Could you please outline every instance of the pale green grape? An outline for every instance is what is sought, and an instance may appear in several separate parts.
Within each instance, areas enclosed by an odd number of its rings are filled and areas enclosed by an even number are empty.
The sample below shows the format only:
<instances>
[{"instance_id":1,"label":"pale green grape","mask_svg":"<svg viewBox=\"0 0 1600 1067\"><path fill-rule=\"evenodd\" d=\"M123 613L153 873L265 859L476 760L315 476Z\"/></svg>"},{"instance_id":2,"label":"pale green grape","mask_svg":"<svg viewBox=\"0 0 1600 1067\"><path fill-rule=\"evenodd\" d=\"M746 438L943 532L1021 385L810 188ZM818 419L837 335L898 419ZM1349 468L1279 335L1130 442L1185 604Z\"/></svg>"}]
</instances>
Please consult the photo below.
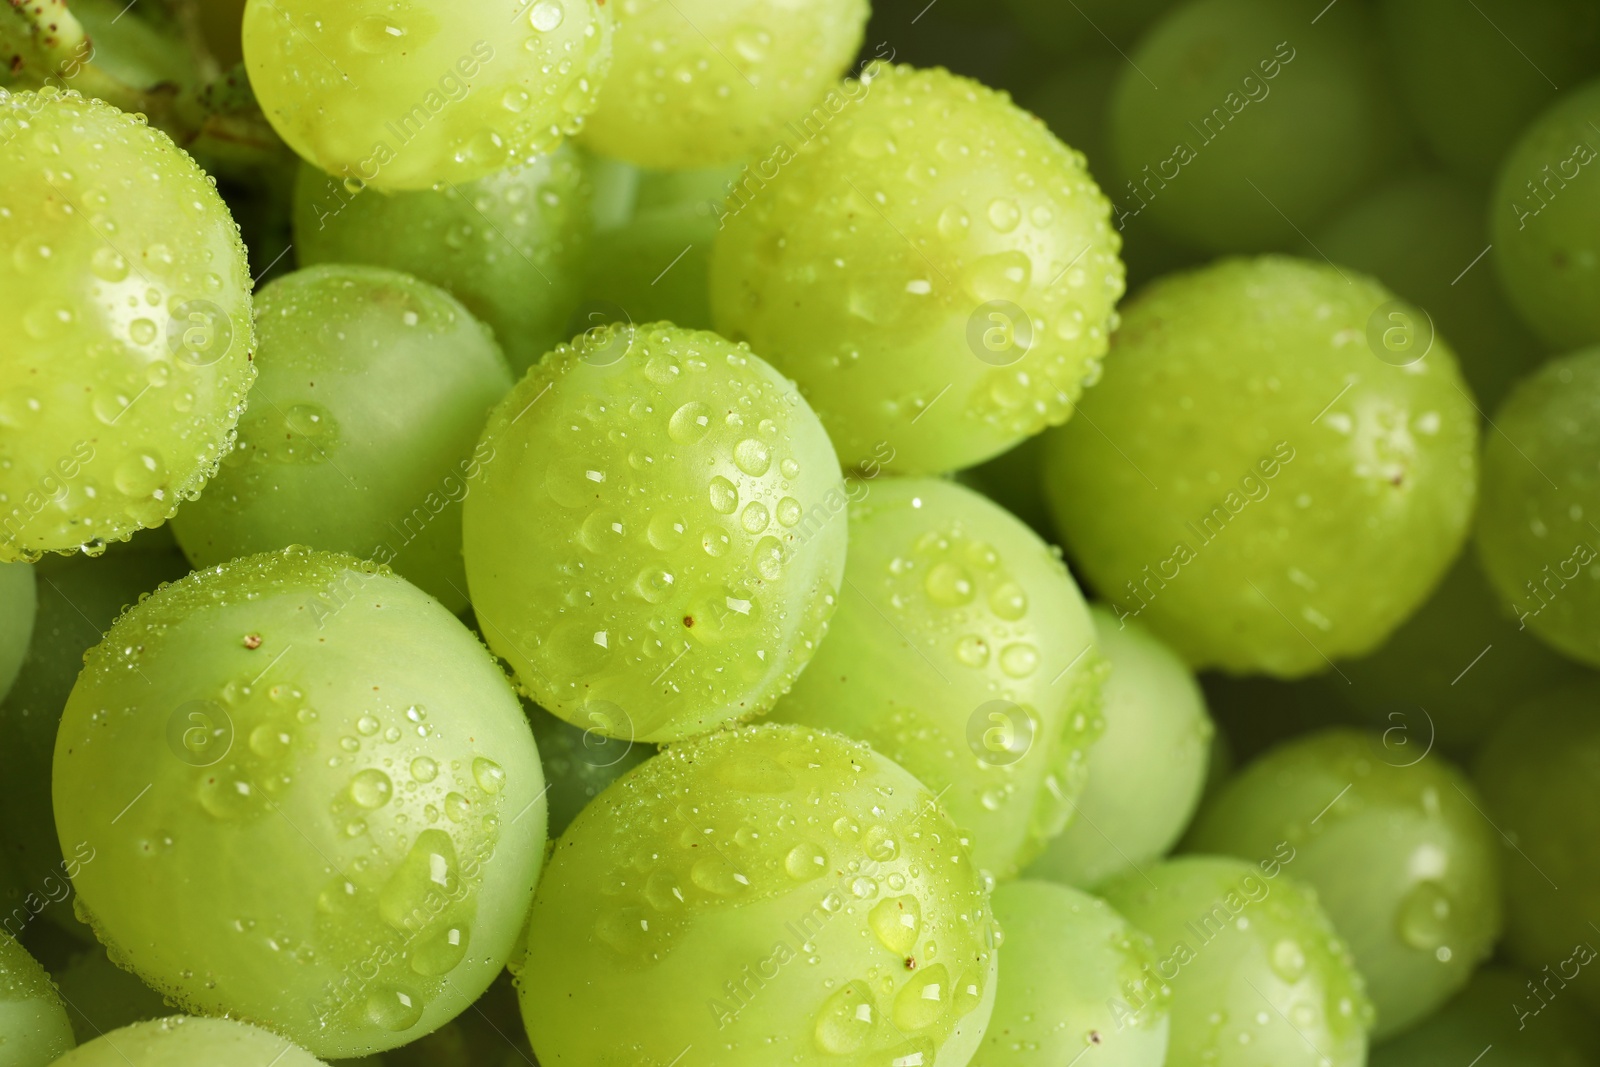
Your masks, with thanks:
<instances>
[{"instance_id":1,"label":"pale green grape","mask_svg":"<svg viewBox=\"0 0 1600 1067\"><path fill-rule=\"evenodd\" d=\"M1193 665L1292 678L1326 670L1330 661L1370 651L1422 603L1446 570L1465 539L1475 493L1478 420L1450 349L1415 326L1417 315L1364 275L1284 257L1229 260L1154 284L1130 304L1104 379L1084 400L1085 416L1057 432L1047 447L1047 493L1065 542L1098 592L1144 623Z\"/></svg>"},{"instance_id":2,"label":"pale green grape","mask_svg":"<svg viewBox=\"0 0 1600 1067\"><path fill-rule=\"evenodd\" d=\"M834 118L823 98L857 53L869 12L868 0L814 0L800 5L787 0L617 0L613 66L584 132L585 143L600 153L645 166L676 169L714 166L772 153Z\"/></svg>"},{"instance_id":3,"label":"pale green grape","mask_svg":"<svg viewBox=\"0 0 1600 1067\"><path fill-rule=\"evenodd\" d=\"M0 245L12 250L0 263L0 333L9 339L0 356L0 562L100 546L167 520L182 499L198 492L226 448L254 373L249 274L237 229L207 176L163 134L104 103L49 89L0 95L0 186L6 190L7 210L0 212Z\"/></svg>"},{"instance_id":4,"label":"pale green grape","mask_svg":"<svg viewBox=\"0 0 1600 1067\"><path fill-rule=\"evenodd\" d=\"M73 1031L80 1043L86 1043L107 1032L137 1023L157 1019L172 1014L161 995L146 985L136 976L112 963L103 946L97 945L72 957L66 966L53 973L72 1024Z\"/></svg>"},{"instance_id":5,"label":"pale green grape","mask_svg":"<svg viewBox=\"0 0 1600 1067\"><path fill-rule=\"evenodd\" d=\"M1350 730L1335 730L1304 736L1271 751L1233 777L1205 807L1186 843L1190 849L1251 859L1271 853L1280 840L1297 852L1290 872L1295 880L1316 889L1318 900L1351 949L1377 1013L1374 1039L1401 1032L1429 1015L1462 988L1491 951L1501 929L1500 872L1496 836L1464 775L1435 755L1425 757L1421 745L1389 745L1379 735Z\"/></svg>"},{"instance_id":6,"label":"pale green grape","mask_svg":"<svg viewBox=\"0 0 1600 1067\"><path fill-rule=\"evenodd\" d=\"M1168 1065L1176 1067L1363 1067L1372 1011L1351 958L1313 894L1295 883L1295 851L1284 845L1251 862L1213 857L1183 857L1122 876L1104 887L1107 902L1155 942L1157 960L1137 981L1124 986L1117 1014L1128 1025L1153 1008L1163 986L1171 986Z\"/></svg>"},{"instance_id":7,"label":"pale green grape","mask_svg":"<svg viewBox=\"0 0 1600 1067\"><path fill-rule=\"evenodd\" d=\"M493 451L475 446L489 412L511 387L512 377L489 331L449 294L396 271L364 266L324 265L297 272L267 286L256 298L259 372L235 447L199 499L187 504L173 520L174 532L197 568L297 543L391 563L396 570L457 613L468 605L460 535L461 503L479 484Z\"/></svg>"},{"instance_id":8,"label":"pale green grape","mask_svg":"<svg viewBox=\"0 0 1600 1067\"><path fill-rule=\"evenodd\" d=\"M73 1048L75 1041L61 998L48 976L35 959L7 933L0 932L0 1067L45 1067Z\"/></svg>"},{"instance_id":9,"label":"pale green grape","mask_svg":"<svg viewBox=\"0 0 1600 1067\"><path fill-rule=\"evenodd\" d=\"M659 324L596 328L546 356L497 408L479 446L493 453L464 507L464 549L474 608L489 646L512 665L524 689L543 707L572 723L624 740L659 742L696 734L768 710L809 661L832 613L844 566L846 523L828 520L846 506L837 458L817 418L785 379L748 349L711 334Z\"/></svg>"},{"instance_id":10,"label":"pale green grape","mask_svg":"<svg viewBox=\"0 0 1600 1067\"><path fill-rule=\"evenodd\" d=\"M515 372L520 373L569 335L566 323L580 301L579 283L590 244L590 184L583 155L565 147L529 163L439 191L352 194L343 182L306 165L300 169L295 189L294 238L300 264L365 263L406 272L449 291L494 331Z\"/></svg>"},{"instance_id":11,"label":"pale green grape","mask_svg":"<svg viewBox=\"0 0 1600 1067\"><path fill-rule=\"evenodd\" d=\"M96 853L74 875L79 907L116 959L184 1008L259 1022L323 1055L344 1056L381 1051L424 1035L465 1010L502 967L520 930L542 858L546 815L536 746L513 691L479 641L434 600L377 565L297 548L235 561L165 587L122 616L102 644L90 652L62 719L52 780L57 828L63 845L86 840Z\"/></svg>"},{"instance_id":12,"label":"pale green grape","mask_svg":"<svg viewBox=\"0 0 1600 1067\"><path fill-rule=\"evenodd\" d=\"M579 728L537 708L529 708L529 717L541 757L543 772L548 786L549 832L551 837L560 836L580 812L613 781L656 753L655 746L621 737L610 737L600 731L603 721Z\"/></svg>"},{"instance_id":13,"label":"pale green grape","mask_svg":"<svg viewBox=\"0 0 1600 1067\"><path fill-rule=\"evenodd\" d=\"M1491 204L1490 225L1496 247L1495 260L1506 295L1531 329L1552 346L1563 349L1600 342L1600 198L1600 81L1594 81L1565 93L1526 130L1501 164Z\"/></svg>"},{"instance_id":14,"label":"pale green grape","mask_svg":"<svg viewBox=\"0 0 1600 1067\"><path fill-rule=\"evenodd\" d=\"M579 816L558 843L529 917L527 957L517 978L524 1018L540 1062L615 1067L669 1063L689 1045L727 1067L781 1063L802 1067L855 1067L969 1062L988 1022L995 997L995 928L984 887L956 829L931 791L894 763L856 741L791 725L769 724L716 734L670 747L616 782Z\"/></svg>"},{"instance_id":15,"label":"pale green grape","mask_svg":"<svg viewBox=\"0 0 1600 1067\"><path fill-rule=\"evenodd\" d=\"M1071 820L1074 802L1084 787L1086 753L1100 729L1100 689L1104 670L1086 603L1058 556L1019 521L981 496L950 482L930 478L851 482L850 549L841 604L813 663L772 713L775 718L836 731L867 742L940 794L944 808L970 838L974 863L994 878L1010 878ZM846 523L844 513L825 519L832 526Z\"/></svg>"},{"instance_id":16,"label":"pale green grape","mask_svg":"<svg viewBox=\"0 0 1600 1067\"><path fill-rule=\"evenodd\" d=\"M1079 1055L1089 1055L1102 1067L1161 1067L1166 1061L1169 1024L1166 991L1156 991L1147 1009L1129 1021L1114 1006L1129 985L1137 985L1159 958L1150 936L1132 927L1104 901L1064 886L1034 881L1020 881L1000 886L991 897L995 916L1005 932L994 1011L984 1040L969 1067L1059 1067Z\"/></svg>"},{"instance_id":17,"label":"pale green grape","mask_svg":"<svg viewBox=\"0 0 1600 1067\"><path fill-rule=\"evenodd\" d=\"M1201 690L1183 661L1133 619L1122 620L1098 605L1091 609L1099 649L1111 669L1104 687L1104 732L1089 751L1086 763L1087 785L1077 800L1074 819L1027 871L1027 875L1091 889L1113 876L1160 858L1175 845L1196 809L1206 777L1214 730Z\"/></svg>"},{"instance_id":18,"label":"pale green grape","mask_svg":"<svg viewBox=\"0 0 1600 1067\"><path fill-rule=\"evenodd\" d=\"M401 6L378 0L356 0L333 7L310 0L249 0L242 27L243 52L252 87L267 118L284 140L307 161L350 183L388 190L417 190L478 179L554 150L564 137L576 133L594 107L612 56L612 17L602 0L488 0L467 4L428 0Z\"/></svg>"},{"instance_id":19,"label":"pale green grape","mask_svg":"<svg viewBox=\"0 0 1600 1067\"><path fill-rule=\"evenodd\" d=\"M324 1067L323 1062L278 1035L248 1023L226 1019L175 1016L133 1025L101 1036L56 1061L59 1067L254 1067L258 1064L273 1067Z\"/></svg>"},{"instance_id":20,"label":"pale green grape","mask_svg":"<svg viewBox=\"0 0 1600 1067\"><path fill-rule=\"evenodd\" d=\"M876 65L863 80L843 83L838 115L780 165L761 164L742 176L728 202L712 257L711 300L717 327L728 336L748 341L795 381L822 419L847 467L868 462L886 443L898 452L894 473L936 473L976 464L1071 416L1080 394L1097 374L1124 287L1119 238L1110 226L1108 203L1085 168L1084 159L1003 95L946 71Z\"/></svg>"},{"instance_id":21,"label":"pale green grape","mask_svg":"<svg viewBox=\"0 0 1600 1067\"><path fill-rule=\"evenodd\" d=\"M0 563L0 700L4 699L15 681L22 666L34 628L37 602L33 569L25 563Z\"/></svg>"},{"instance_id":22,"label":"pale green grape","mask_svg":"<svg viewBox=\"0 0 1600 1067\"><path fill-rule=\"evenodd\" d=\"M1463 1067L1479 1056L1492 1057L1496 1067L1591 1067L1599 1050L1587 1031L1578 1000L1559 997L1563 986L1559 975L1545 990L1535 994L1529 987L1539 988L1533 977L1505 968L1491 967L1480 970L1462 993L1410 1032L1373 1048L1369 1067Z\"/></svg>"}]
</instances>

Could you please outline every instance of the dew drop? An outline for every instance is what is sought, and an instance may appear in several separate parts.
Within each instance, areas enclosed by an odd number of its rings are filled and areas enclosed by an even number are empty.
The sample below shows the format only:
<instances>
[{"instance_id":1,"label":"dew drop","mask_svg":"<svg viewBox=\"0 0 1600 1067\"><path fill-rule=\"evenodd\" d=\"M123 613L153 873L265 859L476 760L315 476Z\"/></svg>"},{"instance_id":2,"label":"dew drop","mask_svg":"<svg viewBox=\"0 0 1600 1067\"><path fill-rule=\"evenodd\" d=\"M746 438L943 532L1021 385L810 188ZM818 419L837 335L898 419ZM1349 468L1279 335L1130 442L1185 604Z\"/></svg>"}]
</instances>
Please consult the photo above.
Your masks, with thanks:
<instances>
[{"instance_id":1,"label":"dew drop","mask_svg":"<svg viewBox=\"0 0 1600 1067\"><path fill-rule=\"evenodd\" d=\"M393 792L392 782L384 771L374 768L369 768L357 773L350 781L348 791L351 798L358 806L369 809L377 809L387 803Z\"/></svg>"}]
</instances>

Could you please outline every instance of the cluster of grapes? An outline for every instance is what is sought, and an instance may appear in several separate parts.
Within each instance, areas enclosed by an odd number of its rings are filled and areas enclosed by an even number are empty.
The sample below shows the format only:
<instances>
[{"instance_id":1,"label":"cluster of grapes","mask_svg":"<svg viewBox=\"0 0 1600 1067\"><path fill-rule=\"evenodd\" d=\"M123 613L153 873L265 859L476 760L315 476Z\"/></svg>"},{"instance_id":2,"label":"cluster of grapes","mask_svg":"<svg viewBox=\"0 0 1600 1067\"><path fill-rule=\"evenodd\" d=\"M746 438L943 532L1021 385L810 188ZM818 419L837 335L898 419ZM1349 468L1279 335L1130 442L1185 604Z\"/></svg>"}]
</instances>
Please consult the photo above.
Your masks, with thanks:
<instances>
[{"instance_id":1,"label":"cluster of grapes","mask_svg":"<svg viewBox=\"0 0 1600 1067\"><path fill-rule=\"evenodd\" d=\"M0 1067L558 1067L1582 1067L1600 1062L1600 617L1600 7L1586 0L877 0L152 0L12 0L0 16Z\"/></svg>"}]
</instances>

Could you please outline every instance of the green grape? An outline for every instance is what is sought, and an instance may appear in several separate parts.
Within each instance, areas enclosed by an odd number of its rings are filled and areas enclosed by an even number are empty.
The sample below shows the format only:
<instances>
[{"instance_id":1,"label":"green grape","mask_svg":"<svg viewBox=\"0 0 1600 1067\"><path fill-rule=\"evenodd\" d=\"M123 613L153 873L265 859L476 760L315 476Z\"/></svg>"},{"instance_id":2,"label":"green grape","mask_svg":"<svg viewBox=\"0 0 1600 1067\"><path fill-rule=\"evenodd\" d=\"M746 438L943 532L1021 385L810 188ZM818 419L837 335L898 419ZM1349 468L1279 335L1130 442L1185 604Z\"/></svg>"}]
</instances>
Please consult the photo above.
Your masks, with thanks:
<instances>
[{"instance_id":1,"label":"green grape","mask_svg":"<svg viewBox=\"0 0 1600 1067\"><path fill-rule=\"evenodd\" d=\"M1482 196L1457 180L1440 174L1416 173L1392 181L1350 205L1312 236L1306 255L1324 254L1336 263L1371 274L1403 298L1426 309L1434 327L1448 339L1477 400L1487 408L1499 403L1514 381L1541 363L1545 352L1521 324L1501 294L1491 263L1479 261L1489 245Z\"/></svg>"},{"instance_id":2,"label":"green grape","mask_svg":"<svg viewBox=\"0 0 1600 1067\"><path fill-rule=\"evenodd\" d=\"M1447 165L1478 182L1490 179L1516 138L1557 93L1557 86L1571 86L1600 67L1600 11L1588 0L1451 0L1381 0L1380 6L1391 65L1403 99L1430 149Z\"/></svg>"},{"instance_id":3,"label":"green grape","mask_svg":"<svg viewBox=\"0 0 1600 1067\"><path fill-rule=\"evenodd\" d=\"M1136 927L1152 935L1158 959L1137 982L1126 985L1116 1015L1126 1026L1158 1004L1163 986L1171 985L1168 1065L1178 1067L1362 1067L1372 1013L1360 975L1313 894L1284 874L1295 864L1295 851L1282 845L1253 862L1202 856L1179 858L1115 879L1104 888L1106 901Z\"/></svg>"},{"instance_id":4,"label":"green grape","mask_svg":"<svg viewBox=\"0 0 1600 1067\"><path fill-rule=\"evenodd\" d=\"M273 1067L325 1067L322 1061L276 1034L247 1023L225 1019L176 1016L136 1024L104 1035L80 1047L55 1062L57 1067L204 1067L269 1065Z\"/></svg>"},{"instance_id":5,"label":"green grape","mask_svg":"<svg viewBox=\"0 0 1600 1067\"><path fill-rule=\"evenodd\" d=\"M1109 40L1111 47L1129 50L1145 28L1173 4L1173 0L1007 0L1005 5L1021 24L1031 41L1057 54L1075 53L1090 48L1102 48Z\"/></svg>"},{"instance_id":6,"label":"green grape","mask_svg":"<svg viewBox=\"0 0 1600 1067\"><path fill-rule=\"evenodd\" d=\"M1486 440L1483 461L1483 497L1477 520L1477 542L1485 573L1520 625L1567 656L1600 667L1600 576L1590 564L1599 556L1600 534L1585 515L1600 512L1600 485L1594 474L1600 439L1594 415L1600 408L1600 348L1591 348L1553 361L1517 387L1495 416L1496 433Z\"/></svg>"},{"instance_id":7,"label":"green grape","mask_svg":"<svg viewBox=\"0 0 1600 1067\"><path fill-rule=\"evenodd\" d=\"M0 245L13 250L0 264L0 334L12 339L0 354L0 561L37 558L46 551L98 550L105 542L125 540L139 528L158 526L201 487L225 451L254 373L249 275L239 234L208 177L163 134L102 102L50 89L0 95L0 179L9 207L0 213Z\"/></svg>"},{"instance_id":8,"label":"green grape","mask_svg":"<svg viewBox=\"0 0 1600 1067\"><path fill-rule=\"evenodd\" d=\"M47 974L35 959L8 934L0 931L0 1067L45 1067L72 1049L76 1042L62 1000Z\"/></svg>"},{"instance_id":9,"label":"green grape","mask_svg":"<svg viewBox=\"0 0 1600 1067\"><path fill-rule=\"evenodd\" d=\"M546 356L496 409L479 445L495 454L464 506L464 552L474 607L490 647L511 664L532 699L567 721L609 736L654 743L690 736L765 711L790 687L825 633L844 569L846 523L830 521L846 504L837 458L817 418L785 379L749 350L711 334L657 324L597 327Z\"/></svg>"},{"instance_id":10,"label":"green grape","mask_svg":"<svg viewBox=\"0 0 1600 1067\"><path fill-rule=\"evenodd\" d=\"M0 563L0 700L4 699L18 676L34 629L37 606L34 573L31 567L23 563Z\"/></svg>"},{"instance_id":11,"label":"green grape","mask_svg":"<svg viewBox=\"0 0 1600 1067\"><path fill-rule=\"evenodd\" d=\"M242 45L251 85L271 125L302 158L352 184L388 190L419 190L482 178L554 150L565 136L576 134L595 105L612 57L612 18L602 0L500 0L462 5L430 0L401 6L376 0L357 0L332 7L311 0L249 0L243 18Z\"/></svg>"},{"instance_id":12,"label":"green grape","mask_svg":"<svg viewBox=\"0 0 1600 1067\"><path fill-rule=\"evenodd\" d=\"M1085 386L1096 378L1124 287L1119 238L1109 225L1109 205L1087 172L1083 158L1002 94L943 71L876 65L865 79L843 83L839 111L825 129L773 167L762 164L742 177L726 205L710 268L712 310L721 333L749 342L795 380L824 422L847 468L868 462L886 442L899 454L895 473L935 473L972 466L1069 417Z\"/></svg>"},{"instance_id":13,"label":"green grape","mask_svg":"<svg viewBox=\"0 0 1600 1067\"><path fill-rule=\"evenodd\" d=\"M1369 1059L1370 1067L1463 1067L1492 1048L1492 1062L1498 1067L1591 1067L1600 1051L1585 1031L1585 1024L1573 1001L1547 1003L1530 991L1533 979L1509 969L1491 967L1480 970L1461 994L1409 1033L1375 1047Z\"/></svg>"},{"instance_id":14,"label":"green grape","mask_svg":"<svg viewBox=\"0 0 1600 1067\"><path fill-rule=\"evenodd\" d=\"M80 1043L86 1043L107 1032L169 1015L171 1011L160 995L131 973L116 966L101 946L97 945L74 956L66 966L53 973L66 1007L73 1031Z\"/></svg>"},{"instance_id":15,"label":"green grape","mask_svg":"<svg viewBox=\"0 0 1600 1067\"><path fill-rule=\"evenodd\" d=\"M1422 603L1449 566L1465 538L1475 492L1478 419L1449 348L1421 326L1414 310L1362 275L1285 257L1228 260L1154 284L1130 304L1104 379L1084 400L1084 416L1057 432L1047 446L1046 489L1059 530L1095 588L1116 604L1119 616L1137 616L1194 666L1295 678L1330 668L1332 660L1370 652Z\"/></svg>"},{"instance_id":16,"label":"green grape","mask_svg":"<svg viewBox=\"0 0 1600 1067\"><path fill-rule=\"evenodd\" d=\"M668 1063L692 1046L722 1067L783 1063L799 1067L868 1067L891 1064L967 1064L981 1039L995 1000L996 937L986 892L956 829L925 785L865 744L791 725L765 724L674 745L617 781L577 818L556 847L529 918L527 956L517 980L523 1015L540 1062L609 1067Z\"/></svg>"},{"instance_id":17,"label":"green grape","mask_svg":"<svg viewBox=\"0 0 1600 1067\"><path fill-rule=\"evenodd\" d=\"M193 54L173 28L154 24L142 17L144 13L117 0L71 0L70 13L78 19L92 44L91 62L104 73L129 86L145 89L164 84L187 87L199 81Z\"/></svg>"},{"instance_id":18,"label":"green grape","mask_svg":"<svg viewBox=\"0 0 1600 1067\"><path fill-rule=\"evenodd\" d=\"M1360 730L1332 730L1301 737L1266 754L1239 773L1205 807L1186 843L1192 850L1251 858L1268 854L1285 839L1296 852L1292 877L1316 890L1318 900L1350 948L1377 1013L1374 1039L1401 1032L1432 1013L1466 984L1475 968L1488 957L1501 930L1499 857L1494 834L1464 775L1436 756L1428 760L1419 745L1400 746Z\"/></svg>"},{"instance_id":19,"label":"green grape","mask_svg":"<svg viewBox=\"0 0 1600 1067\"><path fill-rule=\"evenodd\" d=\"M1200 801L1215 731L1200 687L1182 661L1134 620L1121 624L1106 608L1091 608L1099 649L1111 668L1104 689L1104 734L1089 751L1086 766L1087 783L1072 822L1029 869L1027 875L1088 889L1167 854L1182 834Z\"/></svg>"},{"instance_id":20,"label":"green grape","mask_svg":"<svg viewBox=\"0 0 1600 1067\"><path fill-rule=\"evenodd\" d=\"M869 12L868 0L814 0L800 5L786 0L620 0L616 6L613 67L583 134L586 144L599 153L649 167L683 169L731 163L770 151L834 117L823 98L857 53Z\"/></svg>"},{"instance_id":21,"label":"green grape","mask_svg":"<svg viewBox=\"0 0 1600 1067\"><path fill-rule=\"evenodd\" d=\"M493 329L514 370L520 374L569 335L565 326L580 300L580 281L590 242L590 184L584 157L564 146L521 167L509 169L460 186L392 194L351 194L345 184L309 166L301 166L295 188L294 238L300 263L363 263L400 270L449 291Z\"/></svg>"},{"instance_id":22,"label":"green grape","mask_svg":"<svg viewBox=\"0 0 1600 1067\"><path fill-rule=\"evenodd\" d=\"M306 269L274 282L256 296L260 375L239 428L239 441L201 497L185 506L173 520L174 532L195 567L208 567L245 555L299 543L394 564L394 568L456 613L467 607L465 572L461 559L460 508L493 458L492 448L474 446L490 410L511 389L511 375L490 333L449 294L394 270L360 266L326 265Z\"/></svg>"},{"instance_id":23,"label":"green grape","mask_svg":"<svg viewBox=\"0 0 1600 1067\"><path fill-rule=\"evenodd\" d=\"M1600 275L1595 270L1600 240L1600 181L1593 180L1600 163L1600 85L1598 80L1564 94L1526 130L1500 166L1490 211L1490 227L1496 247L1496 263L1505 293L1528 326L1549 344L1561 350L1600 342Z\"/></svg>"},{"instance_id":24,"label":"green grape","mask_svg":"<svg viewBox=\"0 0 1600 1067\"><path fill-rule=\"evenodd\" d=\"M518 936L542 859L546 813L536 746L511 688L480 642L434 600L378 565L296 547L211 568L165 587L122 616L101 645L91 651L63 715L51 784L62 845L87 840L96 854L76 871L77 906L119 962L186 1009L255 1021L331 1058L381 1051L424 1035L465 1010L501 969Z\"/></svg>"},{"instance_id":25,"label":"green grape","mask_svg":"<svg viewBox=\"0 0 1600 1067\"><path fill-rule=\"evenodd\" d=\"M973 860L987 876L1009 879L1067 824L1084 785L1086 753L1099 732L1102 663L1086 603L1058 556L1019 521L984 498L956 484L932 478L851 483L850 553L841 604L815 660L773 712L775 718L843 733L869 743L939 794L952 819L970 836Z\"/></svg>"},{"instance_id":26,"label":"green grape","mask_svg":"<svg viewBox=\"0 0 1600 1067\"><path fill-rule=\"evenodd\" d=\"M1113 146L1124 187L1115 194L1118 229L1148 212L1148 224L1211 250L1239 252L1291 247L1301 231L1309 230L1400 160L1403 142L1371 42L1376 30L1363 7L1344 3L1324 13L1313 29L1301 7L1267 0L1192 0L1168 13L1141 41L1122 70L1110 112Z\"/></svg>"},{"instance_id":27,"label":"green grape","mask_svg":"<svg viewBox=\"0 0 1600 1067\"><path fill-rule=\"evenodd\" d=\"M1155 943L1099 899L1066 887L1038 881L1021 881L1000 886L991 897L995 916L1007 936L1003 944L995 1005L985 1039L969 1067L1061 1067L1075 1056L1090 1053L1099 1067L1163 1067L1169 1038L1168 994L1158 990L1145 1010L1129 1021L1113 1007L1127 986L1136 986L1158 959Z\"/></svg>"},{"instance_id":28,"label":"green grape","mask_svg":"<svg viewBox=\"0 0 1600 1067\"><path fill-rule=\"evenodd\" d=\"M552 838L561 835L581 811L613 781L654 754L656 747L624 737L609 737L595 728L581 729L537 708L530 708L529 717L540 754L548 791L546 798L549 808L549 833Z\"/></svg>"}]
</instances>

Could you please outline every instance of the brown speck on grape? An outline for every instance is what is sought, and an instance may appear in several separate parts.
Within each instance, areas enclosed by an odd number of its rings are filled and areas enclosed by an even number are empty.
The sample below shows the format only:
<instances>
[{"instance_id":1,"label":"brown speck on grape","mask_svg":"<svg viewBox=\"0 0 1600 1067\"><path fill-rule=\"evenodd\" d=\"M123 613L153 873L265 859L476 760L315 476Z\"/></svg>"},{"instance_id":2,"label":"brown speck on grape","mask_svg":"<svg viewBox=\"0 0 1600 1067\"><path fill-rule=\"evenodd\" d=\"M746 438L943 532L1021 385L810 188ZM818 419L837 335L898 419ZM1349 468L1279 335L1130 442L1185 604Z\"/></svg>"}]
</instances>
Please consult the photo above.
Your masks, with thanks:
<instances>
[{"instance_id":1,"label":"brown speck on grape","mask_svg":"<svg viewBox=\"0 0 1600 1067\"><path fill-rule=\"evenodd\" d=\"M263 642L262 636L256 633L251 633L244 636L243 640L243 644L245 648L252 650L260 648Z\"/></svg>"},{"instance_id":2,"label":"brown speck on grape","mask_svg":"<svg viewBox=\"0 0 1600 1067\"><path fill-rule=\"evenodd\" d=\"M916 961L914 957L908 956L905 960L905 966L908 971L914 971L917 965Z\"/></svg>"},{"instance_id":3,"label":"brown speck on grape","mask_svg":"<svg viewBox=\"0 0 1600 1067\"><path fill-rule=\"evenodd\" d=\"M685 616L683 619L684 626L691 629L695 624L692 616Z\"/></svg>"},{"instance_id":4,"label":"brown speck on grape","mask_svg":"<svg viewBox=\"0 0 1600 1067\"><path fill-rule=\"evenodd\" d=\"M1091 1030L1089 1033L1088 1038L1091 1044L1095 1045L1099 1045L1103 1042L1103 1038L1099 1031L1095 1030Z\"/></svg>"}]
</instances>

